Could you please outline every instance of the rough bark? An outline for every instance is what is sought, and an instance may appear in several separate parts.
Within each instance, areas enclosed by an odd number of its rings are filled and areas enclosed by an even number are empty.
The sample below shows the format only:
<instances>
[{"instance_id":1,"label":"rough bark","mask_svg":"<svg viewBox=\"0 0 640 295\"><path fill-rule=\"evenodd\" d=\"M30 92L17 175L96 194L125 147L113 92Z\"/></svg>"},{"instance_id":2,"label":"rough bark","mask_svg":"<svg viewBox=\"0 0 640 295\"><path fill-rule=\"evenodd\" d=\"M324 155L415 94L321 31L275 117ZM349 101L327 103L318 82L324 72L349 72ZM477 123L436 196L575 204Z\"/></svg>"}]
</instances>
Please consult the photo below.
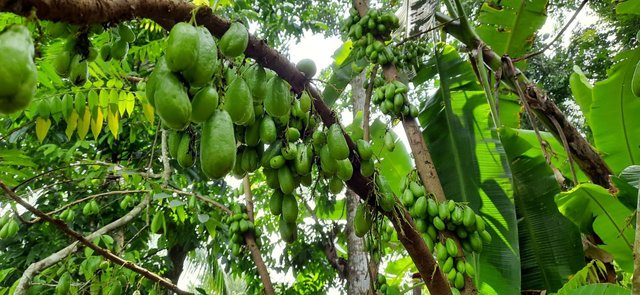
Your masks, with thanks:
<instances>
[{"instance_id":1,"label":"rough bark","mask_svg":"<svg viewBox=\"0 0 640 295\"><path fill-rule=\"evenodd\" d=\"M148 18L157 22L167 29L171 28L174 23L191 19L191 12L195 7L192 3L178 0L115 0L111 1L85 0L11 0L0 0L0 11L11 12L25 16L31 15L31 11L35 9L34 14L41 20L63 21L74 24L116 23L121 21L139 18ZM324 102L318 90L313 87L302 73L297 70L293 64L275 50L268 47L266 43L254 36L250 36L249 43L244 55L255 60L261 65L274 71L291 85L294 92L299 93L307 88L313 98L314 108L326 126L330 126L338 121L337 116ZM447 281L432 255L417 231L406 209L398 207L394 212L385 213L392 221L402 243L429 287L434 294L450 294ZM355 145L352 139L344 134L351 152L349 157L354 166L353 176L347 183L348 187L371 205L376 206L373 195L374 189L372 179L362 176L359 172L359 160L355 152ZM230 27L230 22L213 14L210 8L202 7L197 11L195 19L199 25L203 25L215 36L219 38Z\"/></svg>"},{"instance_id":2,"label":"rough bark","mask_svg":"<svg viewBox=\"0 0 640 295\"><path fill-rule=\"evenodd\" d=\"M371 279L369 274L367 260L367 254L364 247L364 240L354 234L353 229L356 211L359 201L359 197L350 190L347 190L346 196L347 200L347 250L348 254L347 275L347 293L356 295L367 294L370 288ZM365 79L365 70L351 81L352 107L355 120L357 112L364 110L365 98L365 91L362 86Z\"/></svg>"},{"instance_id":3,"label":"rough bark","mask_svg":"<svg viewBox=\"0 0 640 295\"><path fill-rule=\"evenodd\" d=\"M178 281L183 270L184 265L184 261L188 252L183 245L176 245L168 249L168 256L172 263L172 267L170 271L166 275L167 278L171 280L174 284L178 284Z\"/></svg>"},{"instance_id":4,"label":"rough bark","mask_svg":"<svg viewBox=\"0 0 640 295\"><path fill-rule=\"evenodd\" d=\"M463 27L460 23L443 14L437 13L437 18L444 26L444 30L470 48L482 48L482 56L485 64L495 73L499 73L504 81L510 86L512 91L517 92L517 87L523 91L524 97L536 116L558 140L562 140L561 132L566 139L569 149L568 153L592 182L606 188L612 188L608 177L613 174L609 167L598 153L568 120L552 100L548 99L547 95L518 70L514 71L503 67L503 59L481 40L474 31ZM556 122L560 129L556 128Z\"/></svg>"}]
</instances>

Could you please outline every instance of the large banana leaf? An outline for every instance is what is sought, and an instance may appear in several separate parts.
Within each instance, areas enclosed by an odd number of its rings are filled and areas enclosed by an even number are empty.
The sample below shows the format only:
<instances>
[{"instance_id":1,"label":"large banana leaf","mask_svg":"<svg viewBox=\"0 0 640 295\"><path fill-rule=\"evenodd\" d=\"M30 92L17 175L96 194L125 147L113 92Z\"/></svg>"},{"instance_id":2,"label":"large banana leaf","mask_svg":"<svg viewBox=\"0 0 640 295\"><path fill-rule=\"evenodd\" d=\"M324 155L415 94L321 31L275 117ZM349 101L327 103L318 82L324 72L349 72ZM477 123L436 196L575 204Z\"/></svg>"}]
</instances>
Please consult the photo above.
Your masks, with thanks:
<instances>
[{"instance_id":1,"label":"large banana leaf","mask_svg":"<svg viewBox=\"0 0 640 295\"><path fill-rule=\"evenodd\" d=\"M514 57L520 56L526 53L532 46L535 32L542 27L546 19L546 15L548 0L487 0L482 6L478 18L479 26L475 29L479 35L494 51L500 55L507 54Z\"/></svg>"},{"instance_id":2,"label":"large banana leaf","mask_svg":"<svg viewBox=\"0 0 640 295\"><path fill-rule=\"evenodd\" d=\"M577 227L573 224L560 213L554 202L554 196L560 192L560 187L545 160L538 147L519 137L518 130L503 128L500 133L500 137L505 149L511 169L514 187L514 196L518 219L518 229L520 241L520 254L522 269L522 289L557 291L571 275L582 269L585 265L580 233Z\"/></svg>"},{"instance_id":3,"label":"large banana leaf","mask_svg":"<svg viewBox=\"0 0 640 295\"><path fill-rule=\"evenodd\" d=\"M352 42L347 40L334 54L334 62L332 66L332 74L325 86L323 91L322 96L326 104L332 107L336 101L354 77L361 73L368 63L365 59L356 59L352 50Z\"/></svg>"},{"instance_id":4,"label":"large banana leaf","mask_svg":"<svg viewBox=\"0 0 640 295\"><path fill-rule=\"evenodd\" d=\"M590 124L590 115L592 102L593 90L593 85L589 81L582 71L578 66L574 66L573 70L574 70L570 77L570 85L573 96L576 102L580 108L587 124Z\"/></svg>"},{"instance_id":5,"label":"large banana leaf","mask_svg":"<svg viewBox=\"0 0 640 295\"><path fill-rule=\"evenodd\" d=\"M593 102L591 108L590 123L597 149L602 152L607 163L616 175L626 167L633 164L640 164L640 115L640 100L633 95L630 87L636 63L640 60L640 48L634 50L622 52L614 58L616 62L608 71L608 79L596 83L593 89Z\"/></svg>"},{"instance_id":6,"label":"large banana leaf","mask_svg":"<svg viewBox=\"0 0 640 295\"><path fill-rule=\"evenodd\" d=\"M619 3L616 7L616 13L621 14L636 14L640 15L640 0L621 0L623 1L619 1Z\"/></svg>"},{"instance_id":7,"label":"large banana leaf","mask_svg":"<svg viewBox=\"0 0 640 295\"><path fill-rule=\"evenodd\" d=\"M518 233L508 168L505 163L500 142L495 139L493 121L491 120L489 107L469 64L460 57L453 47L446 45L438 55L436 65L439 70L440 88L434 96L430 98L420 116L421 125L425 128L423 133L447 197L454 200L466 202L486 220L494 239L476 259L477 271L476 284L482 294L520 294L520 268L518 238Z\"/></svg>"},{"instance_id":8,"label":"large banana leaf","mask_svg":"<svg viewBox=\"0 0 640 295\"><path fill-rule=\"evenodd\" d=\"M628 225L628 221L633 217L634 213L615 198L609 194L607 190L597 185L586 183L578 186L570 191L559 194L556 198L556 202L560 211L569 219L577 225L583 233L590 233L594 232L602 239L603 245L598 246L613 255L616 262L625 272L633 272L633 259L632 246L634 242L634 227Z\"/></svg>"},{"instance_id":9,"label":"large banana leaf","mask_svg":"<svg viewBox=\"0 0 640 295\"><path fill-rule=\"evenodd\" d=\"M595 284L583 286L567 294L570 295L630 295L632 291L621 286L613 284L609 284L599 283L600 284Z\"/></svg>"}]
</instances>

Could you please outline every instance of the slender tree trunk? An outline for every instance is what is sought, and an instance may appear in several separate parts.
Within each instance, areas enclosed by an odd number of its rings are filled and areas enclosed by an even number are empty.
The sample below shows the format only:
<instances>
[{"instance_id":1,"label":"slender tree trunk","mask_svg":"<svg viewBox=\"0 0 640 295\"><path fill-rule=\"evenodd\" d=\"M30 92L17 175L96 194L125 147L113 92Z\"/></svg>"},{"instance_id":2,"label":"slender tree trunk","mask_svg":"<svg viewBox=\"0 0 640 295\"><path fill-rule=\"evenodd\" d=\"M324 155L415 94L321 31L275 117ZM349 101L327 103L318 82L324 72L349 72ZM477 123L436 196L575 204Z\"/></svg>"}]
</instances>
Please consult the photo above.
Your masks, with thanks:
<instances>
[{"instance_id":1,"label":"slender tree trunk","mask_svg":"<svg viewBox=\"0 0 640 295\"><path fill-rule=\"evenodd\" d=\"M346 194L347 200L347 225L348 267L347 275L348 293L357 295L365 294L369 291L370 285L370 277L368 269L367 256L364 247L364 240L356 236L353 230L356 209L358 205L359 197L352 191L348 189ZM352 100L354 119L358 111L364 110L365 91L362 86L365 79L365 71L354 78L351 83L352 91Z\"/></svg>"},{"instance_id":2,"label":"slender tree trunk","mask_svg":"<svg viewBox=\"0 0 640 295\"><path fill-rule=\"evenodd\" d=\"M634 259L634 269L632 281L632 295L640 295L640 191L639 191L637 204L636 215L636 229L635 240L633 249Z\"/></svg>"},{"instance_id":3,"label":"slender tree trunk","mask_svg":"<svg viewBox=\"0 0 640 295\"><path fill-rule=\"evenodd\" d=\"M171 261L173 266L171 270L166 274L166 277L171 280L175 284L177 284L181 274L183 270L184 262L188 251L186 250L184 246L180 245L176 245L168 250L168 255Z\"/></svg>"}]
</instances>

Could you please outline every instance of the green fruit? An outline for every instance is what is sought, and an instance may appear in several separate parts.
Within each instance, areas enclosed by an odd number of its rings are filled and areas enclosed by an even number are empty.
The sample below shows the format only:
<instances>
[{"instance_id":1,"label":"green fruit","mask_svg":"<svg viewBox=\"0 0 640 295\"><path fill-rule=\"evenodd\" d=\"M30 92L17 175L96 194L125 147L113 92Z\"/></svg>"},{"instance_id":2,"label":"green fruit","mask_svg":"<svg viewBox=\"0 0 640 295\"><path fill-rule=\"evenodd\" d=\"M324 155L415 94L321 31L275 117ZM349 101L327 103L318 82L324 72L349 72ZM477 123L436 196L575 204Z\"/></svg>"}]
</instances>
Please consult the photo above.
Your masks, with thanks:
<instances>
[{"instance_id":1,"label":"green fruit","mask_svg":"<svg viewBox=\"0 0 640 295\"><path fill-rule=\"evenodd\" d=\"M356 236L362 237L371 229L372 223L372 217L371 212L367 209L365 204L359 204L356 210L354 221L354 228Z\"/></svg>"},{"instance_id":2,"label":"green fruit","mask_svg":"<svg viewBox=\"0 0 640 295\"><path fill-rule=\"evenodd\" d=\"M463 210L459 207L455 207L453 211L451 213L451 218L452 222L454 225L458 225L462 224L463 214Z\"/></svg>"},{"instance_id":3,"label":"green fruit","mask_svg":"<svg viewBox=\"0 0 640 295\"><path fill-rule=\"evenodd\" d=\"M274 169L278 169L284 166L284 165L286 161L282 155L277 155L279 156L272 157L269 162L270 167Z\"/></svg>"},{"instance_id":4,"label":"green fruit","mask_svg":"<svg viewBox=\"0 0 640 295\"><path fill-rule=\"evenodd\" d=\"M480 232L484 231L486 226L484 221L481 216L480 216L476 214L476 230Z\"/></svg>"},{"instance_id":5,"label":"green fruit","mask_svg":"<svg viewBox=\"0 0 640 295\"><path fill-rule=\"evenodd\" d=\"M369 143L368 142L361 139L358 139L356 143L357 149L361 159L364 160L368 160L372 157L373 153L373 151Z\"/></svg>"},{"instance_id":6,"label":"green fruit","mask_svg":"<svg viewBox=\"0 0 640 295\"><path fill-rule=\"evenodd\" d=\"M461 295L460 291L457 289L453 287L450 288L451 290L452 295Z\"/></svg>"},{"instance_id":7,"label":"green fruit","mask_svg":"<svg viewBox=\"0 0 640 295\"><path fill-rule=\"evenodd\" d=\"M76 54L72 59L70 64L70 68L69 79L73 84L77 86L81 86L85 84L88 78L88 64L87 60L83 58L80 54Z\"/></svg>"},{"instance_id":8,"label":"green fruit","mask_svg":"<svg viewBox=\"0 0 640 295\"><path fill-rule=\"evenodd\" d=\"M259 168L259 167L258 155L256 149L247 147L244 151L241 160L241 166L243 170L249 173L254 171Z\"/></svg>"},{"instance_id":9,"label":"green fruit","mask_svg":"<svg viewBox=\"0 0 640 295\"><path fill-rule=\"evenodd\" d=\"M336 176L334 176L330 178L329 183L329 190L332 194L336 195L342 191L344 187L344 185L343 181Z\"/></svg>"},{"instance_id":10,"label":"green fruit","mask_svg":"<svg viewBox=\"0 0 640 295\"><path fill-rule=\"evenodd\" d=\"M369 177L373 175L375 171L375 168L374 163L372 159L368 159L370 160L362 161L360 164L360 172L363 176L368 177Z\"/></svg>"},{"instance_id":11,"label":"green fruit","mask_svg":"<svg viewBox=\"0 0 640 295\"><path fill-rule=\"evenodd\" d=\"M434 216L433 223L434 227L439 231L440 231L444 230L446 226L442 220L437 215L435 218Z\"/></svg>"},{"instance_id":12,"label":"green fruit","mask_svg":"<svg viewBox=\"0 0 640 295\"><path fill-rule=\"evenodd\" d=\"M476 224L476 215L475 213L470 207L466 206L463 211L463 215L462 222L465 227L470 227Z\"/></svg>"},{"instance_id":13,"label":"green fruit","mask_svg":"<svg viewBox=\"0 0 640 295\"><path fill-rule=\"evenodd\" d=\"M468 237L468 234L466 230L462 227L458 227L457 229L456 227L456 234L459 238L463 239Z\"/></svg>"},{"instance_id":14,"label":"green fruit","mask_svg":"<svg viewBox=\"0 0 640 295\"><path fill-rule=\"evenodd\" d=\"M329 149L328 145L324 145L320 151L320 160L321 168L323 172L329 175L332 175L336 173L338 164L337 161L332 155Z\"/></svg>"},{"instance_id":15,"label":"green fruit","mask_svg":"<svg viewBox=\"0 0 640 295\"><path fill-rule=\"evenodd\" d=\"M189 68L197 62L200 36L198 30L193 26L185 22L181 22L174 25L170 32L167 40L166 55L166 60L168 68L172 71L179 72Z\"/></svg>"},{"instance_id":16,"label":"green fruit","mask_svg":"<svg viewBox=\"0 0 640 295\"><path fill-rule=\"evenodd\" d=\"M122 23L121 22L118 26L118 32L120 36L121 39L129 43L131 43L135 41L135 35L132 29L127 26L126 24Z\"/></svg>"},{"instance_id":17,"label":"green fruit","mask_svg":"<svg viewBox=\"0 0 640 295\"><path fill-rule=\"evenodd\" d=\"M277 170L271 169L267 168L269 167L264 166L263 171L265 175L267 186L273 189L279 190L279 182L277 176Z\"/></svg>"},{"instance_id":18,"label":"green fruit","mask_svg":"<svg viewBox=\"0 0 640 295\"><path fill-rule=\"evenodd\" d=\"M280 188L285 195L290 194L292 194L295 188L295 183L291 172L288 166L284 166L278 169L278 179L280 186Z\"/></svg>"},{"instance_id":19,"label":"green fruit","mask_svg":"<svg viewBox=\"0 0 640 295\"><path fill-rule=\"evenodd\" d=\"M425 196L426 194L425 188L421 185L414 181L413 181L409 183L409 188L415 197Z\"/></svg>"},{"instance_id":20,"label":"green fruit","mask_svg":"<svg viewBox=\"0 0 640 295\"><path fill-rule=\"evenodd\" d=\"M187 90L175 74L168 74L167 75L157 76L158 79L155 85L155 90L153 95L155 99L155 109L157 113L167 127L178 130L183 130L190 124L192 107L188 95Z\"/></svg>"},{"instance_id":21,"label":"green fruit","mask_svg":"<svg viewBox=\"0 0 640 295\"><path fill-rule=\"evenodd\" d=\"M247 220L243 219L239 221L239 229L240 233L243 233L248 231L249 229L249 224L250 224Z\"/></svg>"},{"instance_id":22,"label":"green fruit","mask_svg":"<svg viewBox=\"0 0 640 295\"><path fill-rule=\"evenodd\" d=\"M436 243L434 253L435 251L436 258L439 263L444 263L444 262L447 258L447 254L446 247L441 243Z\"/></svg>"},{"instance_id":23,"label":"green fruit","mask_svg":"<svg viewBox=\"0 0 640 295\"><path fill-rule=\"evenodd\" d=\"M255 64L246 71L245 76L245 80L249 87L255 101L263 101L266 91L266 85L265 81L268 81L265 69L261 65Z\"/></svg>"},{"instance_id":24,"label":"green fruit","mask_svg":"<svg viewBox=\"0 0 640 295\"><path fill-rule=\"evenodd\" d=\"M442 203L441 202L438 206L438 215L440 218L440 219L444 221L449 219L450 215L450 210L449 212L448 206L446 202Z\"/></svg>"},{"instance_id":25,"label":"green fruit","mask_svg":"<svg viewBox=\"0 0 640 295\"><path fill-rule=\"evenodd\" d=\"M260 125L259 132L261 141L267 144L273 143L276 140L277 136L277 131L274 120L269 116L264 116L260 123Z\"/></svg>"},{"instance_id":26,"label":"green fruit","mask_svg":"<svg viewBox=\"0 0 640 295\"><path fill-rule=\"evenodd\" d=\"M199 40L198 44L196 61L182 72L184 77L192 87L201 87L207 85L211 80L215 70L218 66L218 57L216 44L211 34L207 28L201 26L197 28L198 36Z\"/></svg>"},{"instance_id":27,"label":"green fruit","mask_svg":"<svg viewBox=\"0 0 640 295\"><path fill-rule=\"evenodd\" d=\"M452 257L456 257L458 253L458 248L455 241L452 239L451 238L447 238L445 244L448 255Z\"/></svg>"},{"instance_id":28,"label":"green fruit","mask_svg":"<svg viewBox=\"0 0 640 295\"><path fill-rule=\"evenodd\" d=\"M445 273L449 273L453 268L454 264L453 261L453 257L447 257L442 267L442 271Z\"/></svg>"},{"instance_id":29,"label":"green fruit","mask_svg":"<svg viewBox=\"0 0 640 295\"><path fill-rule=\"evenodd\" d=\"M310 111L311 110L312 100L309 94L308 94L305 90L300 97L299 102L300 106L300 110L304 113L306 113Z\"/></svg>"},{"instance_id":30,"label":"green fruit","mask_svg":"<svg viewBox=\"0 0 640 295\"><path fill-rule=\"evenodd\" d=\"M385 193L381 194L378 200L380 207L386 212L390 212L393 210L395 203L394 195L391 193Z\"/></svg>"},{"instance_id":31,"label":"green fruit","mask_svg":"<svg viewBox=\"0 0 640 295\"><path fill-rule=\"evenodd\" d=\"M229 28L220 39L219 48L222 54L226 56L231 58L236 57L242 54L247 48L249 39L249 35L247 30L244 25L238 22L233 22Z\"/></svg>"},{"instance_id":32,"label":"green fruit","mask_svg":"<svg viewBox=\"0 0 640 295\"><path fill-rule=\"evenodd\" d=\"M253 109L253 102L251 94L247 85L243 78L238 76L228 85L224 99L224 108L229 114L235 124L242 125L246 125L250 120L254 114Z\"/></svg>"},{"instance_id":33,"label":"green fruit","mask_svg":"<svg viewBox=\"0 0 640 295\"><path fill-rule=\"evenodd\" d=\"M492 239L492 238L488 231L484 230L483 231L479 231L480 238L481 238L483 242L488 244L491 243Z\"/></svg>"},{"instance_id":34,"label":"green fruit","mask_svg":"<svg viewBox=\"0 0 640 295\"><path fill-rule=\"evenodd\" d=\"M236 161L236 141L234 136L233 125L231 118L227 112L222 110L216 110L213 114L203 125L202 130L200 146L200 162L203 172L209 177L213 179L220 179L233 169Z\"/></svg>"},{"instance_id":35,"label":"green fruit","mask_svg":"<svg viewBox=\"0 0 640 295\"><path fill-rule=\"evenodd\" d=\"M283 156L286 160L294 160L296 157L298 152L297 147L298 146L294 143L289 142L288 144L281 149L281 152Z\"/></svg>"},{"instance_id":36,"label":"green fruit","mask_svg":"<svg viewBox=\"0 0 640 295\"><path fill-rule=\"evenodd\" d=\"M67 51L63 51L58 54L53 62L54 69L57 74L62 77L68 77L70 69L71 57L71 53Z\"/></svg>"},{"instance_id":37,"label":"green fruit","mask_svg":"<svg viewBox=\"0 0 640 295\"><path fill-rule=\"evenodd\" d=\"M182 168L188 168L192 166L195 162L195 155L191 147L191 137L187 132L182 136L177 153L177 160L179 164Z\"/></svg>"},{"instance_id":38,"label":"green fruit","mask_svg":"<svg viewBox=\"0 0 640 295\"><path fill-rule=\"evenodd\" d=\"M291 224L295 224L296 221L298 216L298 205L294 195L290 194L284 194L282 201L282 217L286 222Z\"/></svg>"},{"instance_id":39,"label":"green fruit","mask_svg":"<svg viewBox=\"0 0 640 295\"><path fill-rule=\"evenodd\" d=\"M390 152L392 152L395 148L395 140L391 132L386 132L384 136L384 145L386 149Z\"/></svg>"},{"instance_id":40,"label":"green fruit","mask_svg":"<svg viewBox=\"0 0 640 295\"><path fill-rule=\"evenodd\" d=\"M414 203L414 196L410 190L411 189L405 189L402 196L402 201L403 205L407 207L411 207Z\"/></svg>"},{"instance_id":41,"label":"green fruit","mask_svg":"<svg viewBox=\"0 0 640 295\"><path fill-rule=\"evenodd\" d=\"M308 59L302 59L296 64L296 68L305 75L306 78L309 79L313 78L313 76L315 76L317 70L315 64L312 60Z\"/></svg>"},{"instance_id":42,"label":"green fruit","mask_svg":"<svg viewBox=\"0 0 640 295\"><path fill-rule=\"evenodd\" d=\"M297 227L295 223L288 223L282 218L281 217L279 224L279 230L281 237L285 242L290 243L294 242L296 238L297 234Z\"/></svg>"},{"instance_id":43,"label":"green fruit","mask_svg":"<svg viewBox=\"0 0 640 295\"><path fill-rule=\"evenodd\" d=\"M422 196L417 199L413 207L414 213L416 217L418 217L422 218L426 216L427 208L428 206L426 197Z\"/></svg>"},{"instance_id":44,"label":"green fruit","mask_svg":"<svg viewBox=\"0 0 640 295\"><path fill-rule=\"evenodd\" d=\"M465 273L466 271L466 265L465 261L461 260L457 260L455 269L456 269L458 273Z\"/></svg>"},{"instance_id":45,"label":"green fruit","mask_svg":"<svg viewBox=\"0 0 640 295\"><path fill-rule=\"evenodd\" d=\"M165 77L173 75L167 66L164 56L159 58L151 74L148 79L145 90L147 98L150 104L155 107L155 93L158 85L164 82L164 79L168 79Z\"/></svg>"},{"instance_id":46,"label":"green fruit","mask_svg":"<svg viewBox=\"0 0 640 295\"><path fill-rule=\"evenodd\" d=\"M161 233L160 230L161 229L165 226L165 221L164 214L161 212L156 212L153 217L151 222L150 229L152 233Z\"/></svg>"},{"instance_id":47,"label":"green fruit","mask_svg":"<svg viewBox=\"0 0 640 295\"><path fill-rule=\"evenodd\" d=\"M382 285L386 283L386 277L383 275L382 274L378 274L377 277L377 283L380 285Z\"/></svg>"},{"instance_id":48,"label":"green fruit","mask_svg":"<svg viewBox=\"0 0 640 295\"><path fill-rule=\"evenodd\" d=\"M457 272L454 280L454 286L458 289L463 289L465 284L464 279L463 273Z\"/></svg>"},{"instance_id":49,"label":"green fruit","mask_svg":"<svg viewBox=\"0 0 640 295\"><path fill-rule=\"evenodd\" d=\"M211 116L218 106L218 102L219 98L216 89L210 86L205 86L198 91L191 102L191 121L195 123L201 123L207 120Z\"/></svg>"},{"instance_id":50,"label":"green fruit","mask_svg":"<svg viewBox=\"0 0 640 295\"><path fill-rule=\"evenodd\" d=\"M129 48L129 44L125 41L120 39L115 42L111 45L110 51L110 55L112 59L120 61L121 60L125 58L128 52Z\"/></svg>"},{"instance_id":51,"label":"green fruit","mask_svg":"<svg viewBox=\"0 0 640 295\"><path fill-rule=\"evenodd\" d=\"M283 193L278 189L276 189L270 199L269 206L270 206L270 210L273 215L279 215L282 213L283 201Z\"/></svg>"},{"instance_id":52,"label":"green fruit","mask_svg":"<svg viewBox=\"0 0 640 295\"><path fill-rule=\"evenodd\" d=\"M288 84L284 80L277 76L273 76L267 83L265 96L264 100L264 104L265 110L270 116L275 117L281 117L289 114L291 107L293 97L292 96Z\"/></svg>"},{"instance_id":53,"label":"green fruit","mask_svg":"<svg viewBox=\"0 0 640 295\"><path fill-rule=\"evenodd\" d=\"M291 127L286 130L286 138L288 142L292 142L297 141L300 137L300 132L298 129Z\"/></svg>"},{"instance_id":54,"label":"green fruit","mask_svg":"<svg viewBox=\"0 0 640 295\"><path fill-rule=\"evenodd\" d=\"M474 277L475 275L475 269L472 264L468 263L470 262L465 262L465 268L464 268L466 272L469 277Z\"/></svg>"},{"instance_id":55,"label":"green fruit","mask_svg":"<svg viewBox=\"0 0 640 295\"><path fill-rule=\"evenodd\" d=\"M332 124L328 131L327 138L327 145L332 157L337 160L343 160L348 158L349 154L349 148L341 128L340 128L339 124Z\"/></svg>"},{"instance_id":56,"label":"green fruit","mask_svg":"<svg viewBox=\"0 0 640 295\"><path fill-rule=\"evenodd\" d=\"M181 134L176 131L169 131L169 133L167 143L170 156L175 159L178 155L178 151L182 137Z\"/></svg>"},{"instance_id":57,"label":"green fruit","mask_svg":"<svg viewBox=\"0 0 640 295\"><path fill-rule=\"evenodd\" d=\"M326 143L326 139L325 134L321 131L317 130L313 132L312 139L314 145L317 149L321 149L317 147L319 147Z\"/></svg>"},{"instance_id":58,"label":"green fruit","mask_svg":"<svg viewBox=\"0 0 640 295\"><path fill-rule=\"evenodd\" d=\"M471 247L473 251L477 252L481 252L483 248L483 244L482 239L479 234L478 232L473 232L469 235L468 239Z\"/></svg>"},{"instance_id":59,"label":"green fruit","mask_svg":"<svg viewBox=\"0 0 640 295\"><path fill-rule=\"evenodd\" d=\"M34 55L34 49L30 33L28 29L21 25L13 25L0 34L0 66L0 98L0 113L8 114L13 113L25 108L30 102L35 94L37 79L37 71L33 61Z\"/></svg>"},{"instance_id":60,"label":"green fruit","mask_svg":"<svg viewBox=\"0 0 640 295\"><path fill-rule=\"evenodd\" d=\"M637 97L640 97L640 60L636 65L632 79L631 84L632 93Z\"/></svg>"},{"instance_id":61,"label":"green fruit","mask_svg":"<svg viewBox=\"0 0 640 295\"><path fill-rule=\"evenodd\" d=\"M295 164L295 170L298 175L306 175L310 173L313 159L313 152L311 146L306 146L303 144L299 144L297 150L297 155L295 159L294 166Z\"/></svg>"},{"instance_id":62,"label":"green fruit","mask_svg":"<svg viewBox=\"0 0 640 295\"><path fill-rule=\"evenodd\" d=\"M436 217L438 214L438 204L433 199L429 198L427 201L427 212L430 217Z\"/></svg>"},{"instance_id":63,"label":"green fruit","mask_svg":"<svg viewBox=\"0 0 640 295\"><path fill-rule=\"evenodd\" d=\"M69 272L65 272L59 279L55 289L55 295L64 295L69 294L69 292L71 281L71 276Z\"/></svg>"},{"instance_id":64,"label":"green fruit","mask_svg":"<svg viewBox=\"0 0 640 295\"><path fill-rule=\"evenodd\" d=\"M348 181L352 177L353 173L353 167L349 159L346 159L342 160L338 160L337 163L337 167L336 174L340 179L344 181Z\"/></svg>"}]
</instances>

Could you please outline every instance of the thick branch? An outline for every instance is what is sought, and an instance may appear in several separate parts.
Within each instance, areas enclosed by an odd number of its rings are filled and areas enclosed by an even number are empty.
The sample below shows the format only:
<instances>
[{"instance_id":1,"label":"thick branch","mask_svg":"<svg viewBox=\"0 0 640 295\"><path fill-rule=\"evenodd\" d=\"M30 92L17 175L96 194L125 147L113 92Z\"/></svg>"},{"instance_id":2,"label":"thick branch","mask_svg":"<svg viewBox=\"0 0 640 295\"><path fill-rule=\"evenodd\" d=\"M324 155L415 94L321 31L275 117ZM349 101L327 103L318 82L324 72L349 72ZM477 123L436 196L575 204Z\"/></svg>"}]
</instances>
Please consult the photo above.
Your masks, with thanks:
<instances>
[{"instance_id":1,"label":"thick branch","mask_svg":"<svg viewBox=\"0 0 640 295\"><path fill-rule=\"evenodd\" d=\"M71 229L61 220L52 218L45 213L32 206L14 193L15 192L5 185L4 182L0 181L0 186L8 197L16 202L37 216L52 224L69 236L75 239L85 246L90 248L100 255L118 265L123 266L145 277L178 294L193 294L191 293L180 289L169 280L158 275L129 261L125 260L105 249L96 245L84 237L79 233Z\"/></svg>"},{"instance_id":2,"label":"thick branch","mask_svg":"<svg viewBox=\"0 0 640 295\"><path fill-rule=\"evenodd\" d=\"M244 233L245 243L251 254L253 261L254 261L264 287L265 294L270 295L276 294L271 281L269 273L255 240L255 236L253 232L248 231ZM254 222L253 200L250 183L248 174L243 179L244 191L246 203L247 213L251 222Z\"/></svg>"},{"instance_id":3,"label":"thick branch","mask_svg":"<svg viewBox=\"0 0 640 295\"><path fill-rule=\"evenodd\" d=\"M11 0L0 0L0 11L11 12L28 17L35 8L37 19L44 20L63 21L74 24L85 24L112 23L139 18L150 18L168 29L176 22L191 20L191 12L195 7L191 2L177 0L115 0L109 1L87 0ZM244 55L255 60L262 66L273 70L292 86L292 90L298 93L307 88L314 99L314 107L326 127L337 123L337 116L324 102L321 95L297 69L282 55L254 36L250 36L249 43ZM400 239L428 285L436 290L443 290L443 294L450 292L446 280L439 269L435 271L438 266L417 231L406 209L398 208L399 212L385 213L393 221L397 231L402 233ZM344 134L351 151L349 158L353 162L354 172L352 177L347 183L348 187L375 207L374 188L372 179L362 176L359 171L360 163L355 151L355 145L352 139ZM198 24L207 27L214 36L221 37L230 26L230 22L212 14L211 8L200 7L195 19ZM401 217L395 219L397 213Z\"/></svg>"},{"instance_id":4,"label":"thick branch","mask_svg":"<svg viewBox=\"0 0 640 295\"><path fill-rule=\"evenodd\" d=\"M25 293L33 277L40 272L61 261L68 256L78 251L80 248L79 242L76 241L70 245L51 255L37 262L32 263L25 271L22 275L18 284L15 290L15 295L20 295ZM87 240L91 241L120 227L128 223L141 213L143 209L147 206L151 198L147 195L140 204L139 204L126 214L112 222L84 237Z\"/></svg>"},{"instance_id":5,"label":"thick branch","mask_svg":"<svg viewBox=\"0 0 640 295\"><path fill-rule=\"evenodd\" d=\"M504 80L514 93L518 87L524 91L524 97L536 116L558 140L562 140L560 133L563 133L570 149L569 154L576 162L592 182L606 188L612 187L608 179L613 173L598 153L568 120L552 100L548 99L545 93L520 72L505 76L502 72L503 65L501 57L484 43L475 33L471 34L465 32L460 23L441 13L437 13L436 17L440 22L445 24L444 30L470 48L483 48L482 55L485 64L495 73L502 73ZM556 128L555 121L560 128Z\"/></svg>"}]
</instances>

